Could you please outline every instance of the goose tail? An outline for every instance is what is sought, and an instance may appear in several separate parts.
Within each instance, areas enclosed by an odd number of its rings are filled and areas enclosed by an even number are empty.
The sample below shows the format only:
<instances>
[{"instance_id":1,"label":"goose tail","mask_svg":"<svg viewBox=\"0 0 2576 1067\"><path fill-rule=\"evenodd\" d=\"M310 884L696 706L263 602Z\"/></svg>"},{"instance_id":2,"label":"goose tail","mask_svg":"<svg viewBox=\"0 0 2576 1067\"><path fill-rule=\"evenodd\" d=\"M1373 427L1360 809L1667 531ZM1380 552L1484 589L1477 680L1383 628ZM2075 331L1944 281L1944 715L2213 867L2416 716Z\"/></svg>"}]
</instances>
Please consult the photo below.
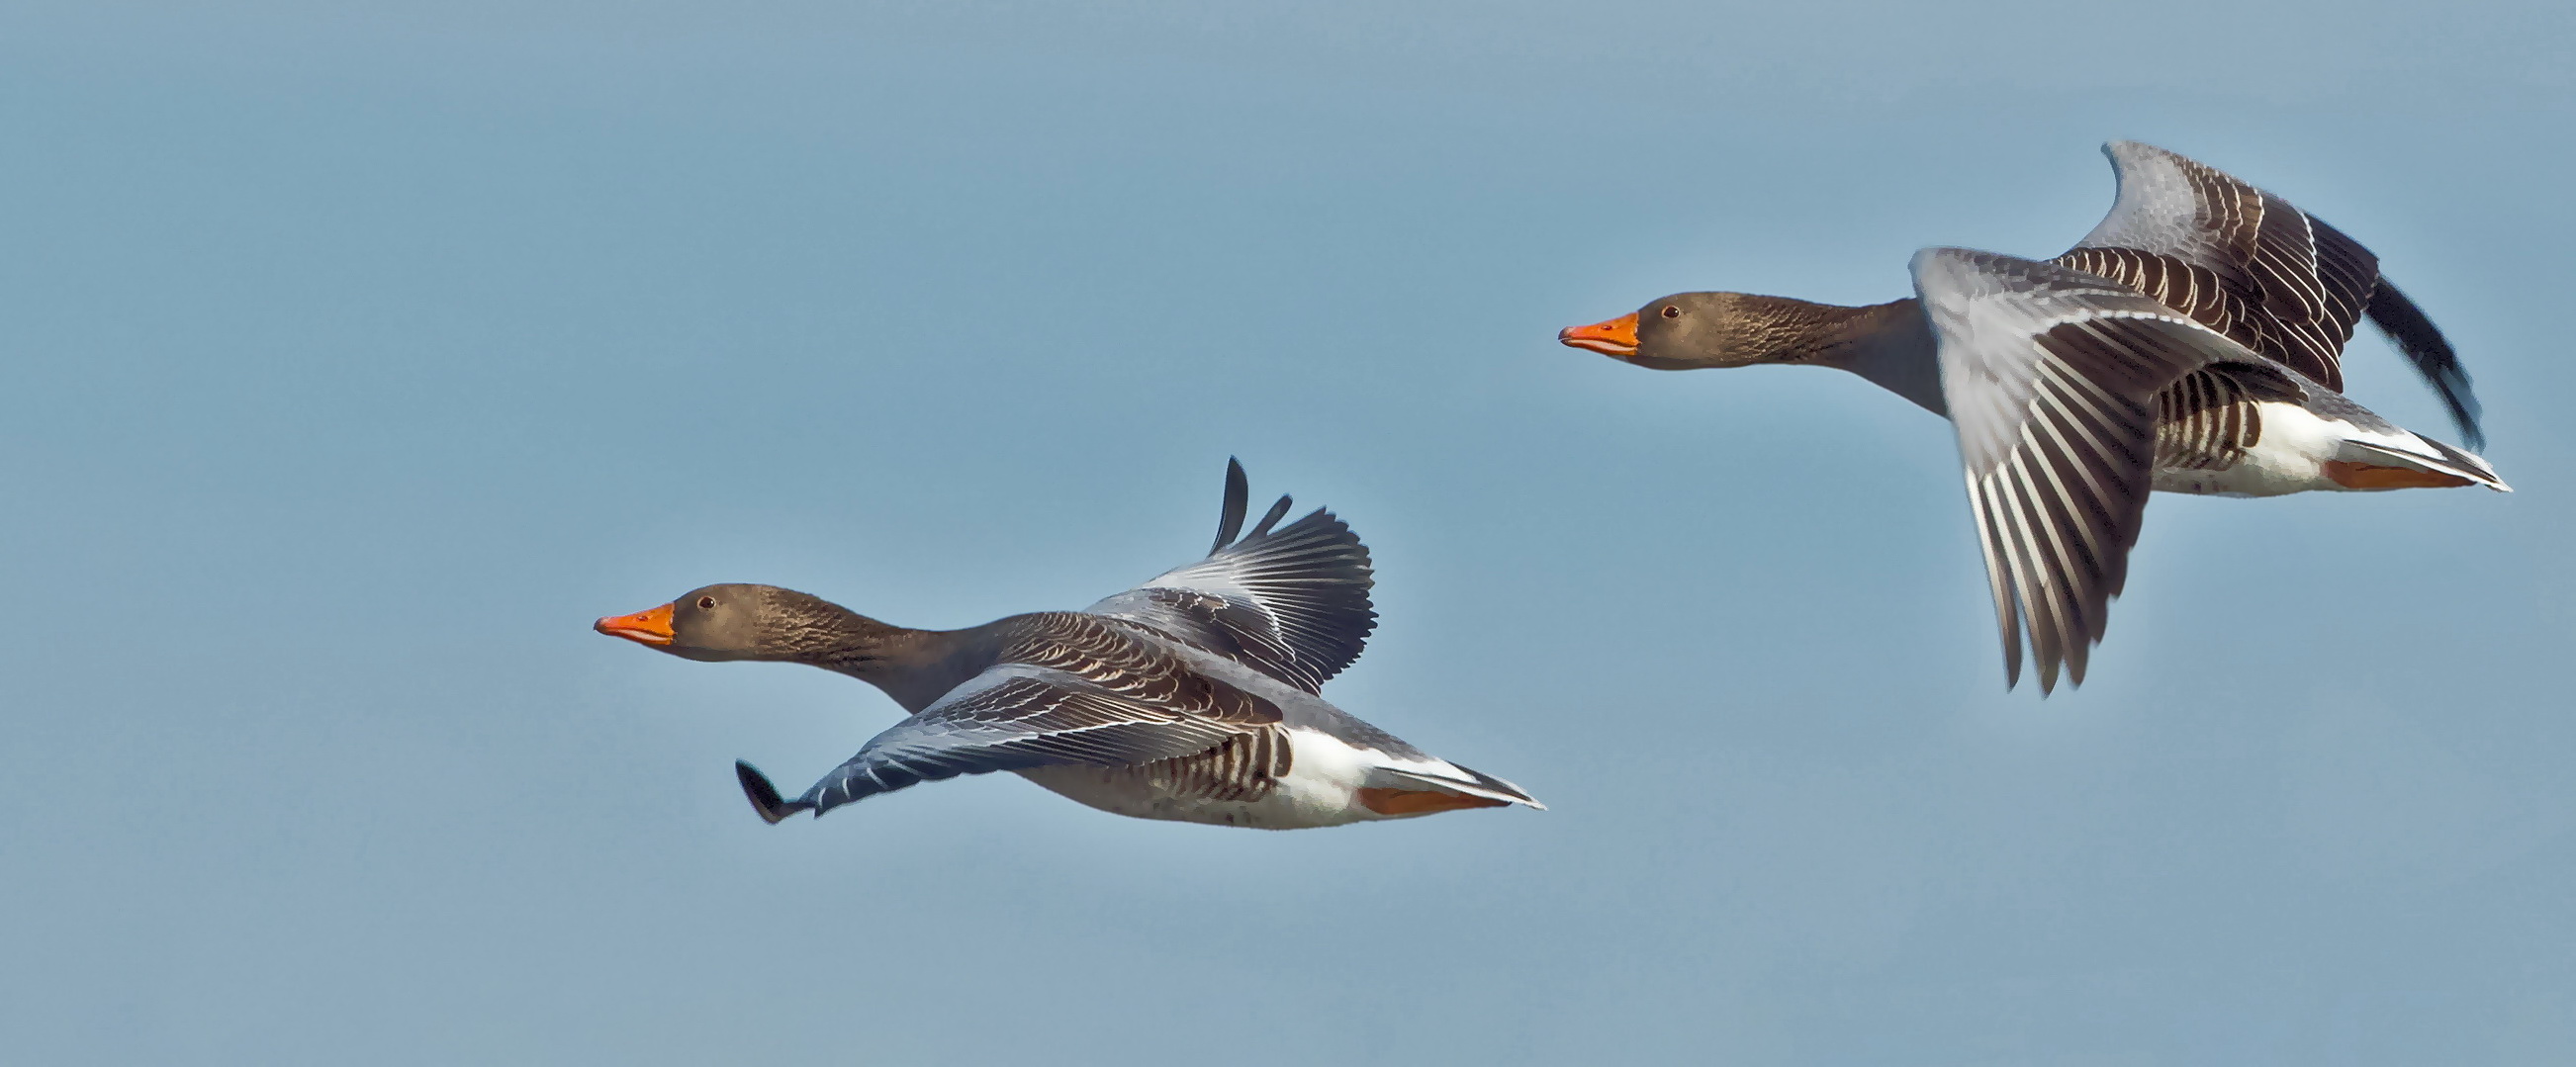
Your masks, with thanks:
<instances>
[{"instance_id":1,"label":"goose tail","mask_svg":"<svg viewBox=\"0 0 2576 1067\"><path fill-rule=\"evenodd\" d=\"M2410 442L2386 442L2347 439L2342 444L2340 462L2329 464L2329 476L2349 489L2380 489L2480 485L2500 493L2513 491L2481 456L2428 438L2409 434Z\"/></svg>"},{"instance_id":2,"label":"goose tail","mask_svg":"<svg viewBox=\"0 0 2576 1067\"><path fill-rule=\"evenodd\" d=\"M1444 761L1438 761L1436 766L1383 766L1372 769L1372 784L1390 793L1432 792L1480 802L1464 804L1449 803L1426 807L1424 811L1445 810L1454 806L1494 806L1521 805L1537 810L1547 810L1545 805L1511 782Z\"/></svg>"}]
</instances>

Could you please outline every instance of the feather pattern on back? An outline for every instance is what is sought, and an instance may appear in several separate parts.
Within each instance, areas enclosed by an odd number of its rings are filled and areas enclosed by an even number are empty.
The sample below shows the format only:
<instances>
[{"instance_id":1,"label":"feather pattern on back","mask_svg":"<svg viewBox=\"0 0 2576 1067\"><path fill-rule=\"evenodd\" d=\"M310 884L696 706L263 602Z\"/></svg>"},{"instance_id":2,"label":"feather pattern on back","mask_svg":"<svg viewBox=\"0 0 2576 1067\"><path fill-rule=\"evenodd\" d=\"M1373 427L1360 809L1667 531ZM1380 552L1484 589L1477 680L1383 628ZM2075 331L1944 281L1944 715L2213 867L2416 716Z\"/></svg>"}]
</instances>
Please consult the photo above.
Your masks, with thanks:
<instances>
[{"instance_id":1,"label":"feather pattern on back","mask_svg":"<svg viewBox=\"0 0 2576 1067\"><path fill-rule=\"evenodd\" d=\"M2129 285L2259 354L2333 390L2342 390L2341 353L2364 316L2385 331L2443 401L2473 448L2482 444L2478 406L2455 352L2421 310L2381 277L2375 255L2351 238L2278 197L2186 157L2136 142L2114 141L2103 147L2115 166L2119 189L2112 212L2057 263Z\"/></svg>"}]
</instances>

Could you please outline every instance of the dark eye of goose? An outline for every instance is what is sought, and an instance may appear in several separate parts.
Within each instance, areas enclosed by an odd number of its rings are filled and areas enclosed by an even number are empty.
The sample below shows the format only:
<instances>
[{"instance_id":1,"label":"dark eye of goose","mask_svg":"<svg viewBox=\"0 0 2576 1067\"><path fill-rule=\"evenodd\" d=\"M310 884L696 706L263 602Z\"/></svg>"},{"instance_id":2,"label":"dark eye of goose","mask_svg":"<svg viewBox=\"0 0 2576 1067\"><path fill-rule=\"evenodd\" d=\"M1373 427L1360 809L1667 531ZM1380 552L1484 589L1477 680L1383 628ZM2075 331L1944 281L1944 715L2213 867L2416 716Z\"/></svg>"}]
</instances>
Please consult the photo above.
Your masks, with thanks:
<instances>
[{"instance_id":1,"label":"dark eye of goose","mask_svg":"<svg viewBox=\"0 0 2576 1067\"><path fill-rule=\"evenodd\" d=\"M716 606L716 602L714 598L710 596L703 596L698 599L697 606L703 610L711 609Z\"/></svg>"},{"instance_id":2,"label":"dark eye of goose","mask_svg":"<svg viewBox=\"0 0 2576 1067\"><path fill-rule=\"evenodd\" d=\"M1675 319L1680 316L1680 312L1677 306L1673 305L1667 305L1662 308L1660 313L1663 318L1670 319Z\"/></svg>"}]
</instances>

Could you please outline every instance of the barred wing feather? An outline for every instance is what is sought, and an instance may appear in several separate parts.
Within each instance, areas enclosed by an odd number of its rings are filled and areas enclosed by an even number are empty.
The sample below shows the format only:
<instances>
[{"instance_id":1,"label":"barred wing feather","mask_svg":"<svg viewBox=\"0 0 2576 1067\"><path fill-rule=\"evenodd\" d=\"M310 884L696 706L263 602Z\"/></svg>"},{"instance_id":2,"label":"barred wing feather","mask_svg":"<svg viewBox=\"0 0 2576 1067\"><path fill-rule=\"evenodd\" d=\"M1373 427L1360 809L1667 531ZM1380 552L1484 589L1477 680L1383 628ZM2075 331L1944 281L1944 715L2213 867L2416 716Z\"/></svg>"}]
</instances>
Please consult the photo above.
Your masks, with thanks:
<instances>
[{"instance_id":1,"label":"barred wing feather","mask_svg":"<svg viewBox=\"0 0 2576 1067\"><path fill-rule=\"evenodd\" d=\"M738 768L748 795L771 823L801 810L821 812L874 795L964 775L1068 765L1129 766L1201 753L1270 726L1257 711L1234 719L1195 714L1103 690L1076 675L1022 664L1001 664L933 704L883 732L792 802L782 802L767 781L746 765ZM1275 724L1276 709L1252 700L1267 711Z\"/></svg>"},{"instance_id":2,"label":"barred wing feather","mask_svg":"<svg viewBox=\"0 0 2576 1067\"><path fill-rule=\"evenodd\" d=\"M2358 323L2366 317L2383 331L2440 397L2472 448L2481 447L2480 408L2456 352L2425 314L2381 275L2375 255L2348 236L2277 196L2181 155L2137 142L2113 141L2103 147L2114 164L2119 188L2113 209L2095 229L2056 262L2134 287L2257 353L2336 391L2343 389L2339 360Z\"/></svg>"},{"instance_id":3,"label":"barred wing feather","mask_svg":"<svg viewBox=\"0 0 2576 1067\"><path fill-rule=\"evenodd\" d=\"M1230 460L1225 504L1215 549L1209 556L1094 604L1085 611L1146 625L1190 644L1241 662L1310 693L1358 658L1376 621L1370 598L1373 577L1368 551L1346 523L1321 508L1280 529L1273 526L1289 511L1291 500L1285 496L1240 540L1248 497L1241 466Z\"/></svg>"},{"instance_id":4,"label":"barred wing feather","mask_svg":"<svg viewBox=\"0 0 2576 1067\"><path fill-rule=\"evenodd\" d=\"M2062 665L2080 685L2091 646L2104 635L2108 602L2124 585L2128 554L2136 542L2153 473L2159 392L2189 372L2220 362L2264 367L2261 357L2144 294L2064 266L1960 249L1929 249L1914 258L1915 285L1937 334L1943 391L1960 441L1962 463L2004 644L2008 680L2017 682L2025 632L2045 691L2052 690Z\"/></svg>"}]
</instances>

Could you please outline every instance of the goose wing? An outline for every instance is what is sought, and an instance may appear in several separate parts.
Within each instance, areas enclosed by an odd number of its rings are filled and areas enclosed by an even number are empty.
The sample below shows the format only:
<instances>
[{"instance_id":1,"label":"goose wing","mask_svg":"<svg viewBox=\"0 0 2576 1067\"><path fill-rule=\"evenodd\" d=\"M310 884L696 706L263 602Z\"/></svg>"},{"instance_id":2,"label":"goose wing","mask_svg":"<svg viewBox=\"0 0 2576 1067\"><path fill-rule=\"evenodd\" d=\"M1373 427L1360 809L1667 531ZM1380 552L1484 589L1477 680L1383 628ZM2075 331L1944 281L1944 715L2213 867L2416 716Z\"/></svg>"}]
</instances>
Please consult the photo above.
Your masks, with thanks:
<instances>
[{"instance_id":1,"label":"goose wing","mask_svg":"<svg viewBox=\"0 0 2576 1067\"><path fill-rule=\"evenodd\" d=\"M2175 310L2134 290L2064 266L1960 249L1927 249L1913 259L1914 282L1937 337L1943 391L1958 437L1965 476L2003 638L2008 684L2017 683L2025 628L2044 691L2053 689L2061 664L2080 685L2091 646L2103 636L2108 601L2121 590L2150 489L2157 437L2156 395L2185 374L2220 363L2236 374L2279 376L2262 357Z\"/></svg>"},{"instance_id":2,"label":"goose wing","mask_svg":"<svg viewBox=\"0 0 2576 1067\"><path fill-rule=\"evenodd\" d=\"M820 812L878 794L961 775L1065 765L1128 766L1201 754L1241 738L1278 730L1283 715L1277 705L1191 670L1147 637L1112 622L1065 612L1015 619L1002 661L874 738L795 800L785 802L765 777L747 764L738 764L738 777L756 809L772 824L800 810Z\"/></svg>"},{"instance_id":3,"label":"goose wing","mask_svg":"<svg viewBox=\"0 0 2576 1067\"><path fill-rule=\"evenodd\" d=\"M1139 623L1254 668L1311 693L1358 658L1376 621L1370 598L1373 576L1368 551L1350 527L1321 508L1286 526L1276 527L1292 506L1291 498L1282 496L1248 534L1242 534L1250 494L1240 463L1229 459L1223 512L1214 548L1209 556L1092 605L1085 611Z\"/></svg>"},{"instance_id":4,"label":"goose wing","mask_svg":"<svg viewBox=\"0 0 2576 1067\"><path fill-rule=\"evenodd\" d=\"M2472 448L2481 447L2480 408L2455 351L2426 315L2380 273L2376 256L2346 235L2280 198L2194 160L2142 143L2114 140L2103 147L2114 164L2119 190L2111 212L2093 231L2056 262L2130 285L2247 347L2331 389L2341 391L2340 354L2361 319L2367 317L2386 334L2441 398Z\"/></svg>"}]
</instances>

